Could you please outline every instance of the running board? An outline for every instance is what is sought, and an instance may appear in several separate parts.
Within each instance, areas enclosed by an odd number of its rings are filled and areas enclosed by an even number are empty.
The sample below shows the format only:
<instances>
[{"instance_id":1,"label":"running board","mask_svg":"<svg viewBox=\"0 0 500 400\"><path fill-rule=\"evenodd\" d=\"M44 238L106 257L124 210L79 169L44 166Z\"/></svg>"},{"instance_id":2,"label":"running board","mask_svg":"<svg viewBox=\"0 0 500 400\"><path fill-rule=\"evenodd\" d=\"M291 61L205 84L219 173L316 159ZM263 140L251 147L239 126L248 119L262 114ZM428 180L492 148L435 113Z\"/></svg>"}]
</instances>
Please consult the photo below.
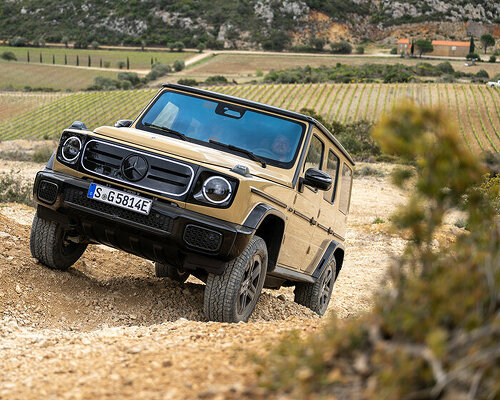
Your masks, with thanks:
<instances>
[{"instance_id":1,"label":"running board","mask_svg":"<svg viewBox=\"0 0 500 400\"><path fill-rule=\"evenodd\" d=\"M268 275L275 277L283 278L289 280L297 282L315 283L316 279L309 275L282 267L276 266Z\"/></svg>"}]
</instances>

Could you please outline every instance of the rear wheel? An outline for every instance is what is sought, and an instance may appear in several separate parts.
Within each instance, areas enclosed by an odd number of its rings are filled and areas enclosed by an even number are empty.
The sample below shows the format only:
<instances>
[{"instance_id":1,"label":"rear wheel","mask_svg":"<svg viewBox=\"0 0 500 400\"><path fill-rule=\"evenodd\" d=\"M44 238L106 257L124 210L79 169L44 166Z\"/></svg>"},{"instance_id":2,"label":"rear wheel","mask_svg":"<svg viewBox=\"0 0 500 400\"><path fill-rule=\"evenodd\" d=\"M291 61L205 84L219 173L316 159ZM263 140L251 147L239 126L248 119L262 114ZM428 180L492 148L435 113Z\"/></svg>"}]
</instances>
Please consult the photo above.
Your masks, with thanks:
<instances>
[{"instance_id":1,"label":"rear wheel","mask_svg":"<svg viewBox=\"0 0 500 400\"><path fill-rule=\"evenodd\" d=\"M328 307L336 278L336 264L335 257L332 258L319 279L314 283L298 283L295 288L294 292L295 296L294 301L309 308L320 315L324 315Z\"/></svg>"},{"instance_id":2,"label":"rear wheel","mask_svg":"<svg viewBox=\"0 0 500 400\"><path fill-rule=\"evenodd\" d=\"M166 277L170 279L178 282L183 283L187 280L190 275L190 273L176 267L167 264L156 262L155 265L155 276L161 278Z\"/></svg>"},{"instance_id":3,"label":"rear wheel","mask_svg":"<svg viewBox=\"0 0 500 400\"><path fill-rule=\"evenodd\" d=\"M88 244L76 243L69 239L69 232L59 223L55 221L50 221L39 217L36 213L32 225L30 240L30 248L32 256L40 262L50 268L61 270L66 270L76 262L83 254Z\"/></svg>"},{"instance_id":4,"label":"rear wheel","mask_svg":"<svg viewBox=\"0 0 500 400\"><path fill-rule=\"evenodd\" d=\"M221 322L234 322L247 321L254 310L261 293L267 270L268 257L266 244L262 238L254 236L249 243L247 247L240 256L227 264L223 274L219 275L209 274L208 277L204 297L204 310L208 319Z\"/></svg>"}]
</instances>

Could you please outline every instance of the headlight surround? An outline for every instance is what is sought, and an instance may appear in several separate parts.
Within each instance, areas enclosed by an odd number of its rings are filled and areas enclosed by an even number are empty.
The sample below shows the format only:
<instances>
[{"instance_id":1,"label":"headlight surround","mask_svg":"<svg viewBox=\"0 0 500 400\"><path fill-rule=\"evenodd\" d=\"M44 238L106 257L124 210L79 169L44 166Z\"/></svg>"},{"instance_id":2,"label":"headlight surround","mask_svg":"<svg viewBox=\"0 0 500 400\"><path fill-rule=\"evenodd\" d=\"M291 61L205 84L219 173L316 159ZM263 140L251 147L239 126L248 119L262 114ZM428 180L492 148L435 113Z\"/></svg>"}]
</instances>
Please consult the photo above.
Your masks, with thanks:
<instances>
[{"instance_id":1,"label":"headlight surround","mask_svg":"<svg viewBox=\"0 0 500 400\"><path fill-rule=\"evenodd\" d=\"M57 160L62 163L72 167L76 166L76 165L82 154L87 139L86 135L65 130L62 133L57 151Z\"/></svg>"},{"instance_id":2,"label":"headlight surround","mask_svg":"<svg viewBox=\"0 0 500 400\"><path fill-rule=\"evenodd\" d=\"M69 163L74 163L79 156L82 149L82 143L80 139L76 136L71 136L65 140L61 147L61 155L64 160Z\"/></svg>"},{"instance_id":3,"label":"headlight surround","mask_svg":"<svg viewBox=\"0 0 500 400\"><path fill-rule=\"evenodd\" d=\"M221 208L226 208L230 206L235 196L239 183L238 179L205 168L201 168L196 178L187 201L192 203Z\"/></svg>"},{"instance_id":4,"label":"headlight surround","mask_svg":"<svg viewBox=\"0 0 500 400\"><path fill-rule=\"evenodd\" d=\"M210 177L203 182L202 189L202 193L204 198L208 201L214 204L222 204L226 202L231 198L232 192L232 187L228 180L221 176L214 175Z\"/></svg>"}]
</instances>

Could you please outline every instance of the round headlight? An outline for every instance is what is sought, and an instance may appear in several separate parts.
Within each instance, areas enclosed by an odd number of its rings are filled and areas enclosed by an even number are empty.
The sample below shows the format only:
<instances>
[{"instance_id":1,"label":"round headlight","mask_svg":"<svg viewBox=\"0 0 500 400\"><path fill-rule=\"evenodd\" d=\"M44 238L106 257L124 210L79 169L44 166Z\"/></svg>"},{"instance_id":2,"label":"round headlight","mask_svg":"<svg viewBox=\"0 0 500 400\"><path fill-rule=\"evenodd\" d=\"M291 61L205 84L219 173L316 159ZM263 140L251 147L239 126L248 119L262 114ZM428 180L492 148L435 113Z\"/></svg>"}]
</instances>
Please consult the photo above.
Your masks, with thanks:
<instances>
[{"instance_id":1,"label":"round headlight","mask_svg":"<svg viewBox=\"0 0 500 400\"><path fill-rule=\"evenodd\" d=\"M206 180L203 184L202 189L203 196L209 201L215 204L220 204L226 202L230 198L232 193L232 189L231 185L228 180L222 177L218 176L212 176Z\"/></svg>"},{"instance_id":2,"label":"round headlight","mask_svg":"<svg viewBox=\"0 0 500 400\"><path fill-rule=\"evenodd\" d=\"M64 160L68 162L72 162L76 160L81 150L82 144L78 137L72 136L66 140L62 146L61 150L61 154Z\"/></svg>"}]
</instances>

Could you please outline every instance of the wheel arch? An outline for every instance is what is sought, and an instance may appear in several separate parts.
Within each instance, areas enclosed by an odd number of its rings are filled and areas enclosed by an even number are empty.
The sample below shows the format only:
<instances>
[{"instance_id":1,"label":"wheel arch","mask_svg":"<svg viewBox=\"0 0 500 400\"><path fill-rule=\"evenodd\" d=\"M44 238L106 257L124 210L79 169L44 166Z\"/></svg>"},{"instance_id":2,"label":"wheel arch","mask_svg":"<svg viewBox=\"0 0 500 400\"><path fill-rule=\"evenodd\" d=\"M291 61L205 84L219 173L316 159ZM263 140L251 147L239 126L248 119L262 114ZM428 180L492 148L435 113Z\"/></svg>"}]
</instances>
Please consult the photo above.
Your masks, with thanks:
<instances>
[{"instance_id":1,"label":"wheel arch","mask_svg":"<svg viewBox=\"0 0 500 400\"><path fill-rule=\"evenodd\" d=\"M316 268L312 275L314 279L319 279L319 278L333 256L335 258L336 266L336 279L342 269L345 251L343 244L334 240L332 240L325 251Z\"/></svg>"},{"instance_id":2,"label":"wheel arch","mask_svg":"<svg viewBox=\"0 0 500 400\"><path fill-rule=\"evenodd\" d=\"M283 213L270 205L263 203L259 203L252 211L247 218L243 225L250 228L254 229L254 234L262 238L266 243L268 254L268 272L272 271L276 266L281 246L285 228L285 217Z\"/></svg>"}]
</instances>

